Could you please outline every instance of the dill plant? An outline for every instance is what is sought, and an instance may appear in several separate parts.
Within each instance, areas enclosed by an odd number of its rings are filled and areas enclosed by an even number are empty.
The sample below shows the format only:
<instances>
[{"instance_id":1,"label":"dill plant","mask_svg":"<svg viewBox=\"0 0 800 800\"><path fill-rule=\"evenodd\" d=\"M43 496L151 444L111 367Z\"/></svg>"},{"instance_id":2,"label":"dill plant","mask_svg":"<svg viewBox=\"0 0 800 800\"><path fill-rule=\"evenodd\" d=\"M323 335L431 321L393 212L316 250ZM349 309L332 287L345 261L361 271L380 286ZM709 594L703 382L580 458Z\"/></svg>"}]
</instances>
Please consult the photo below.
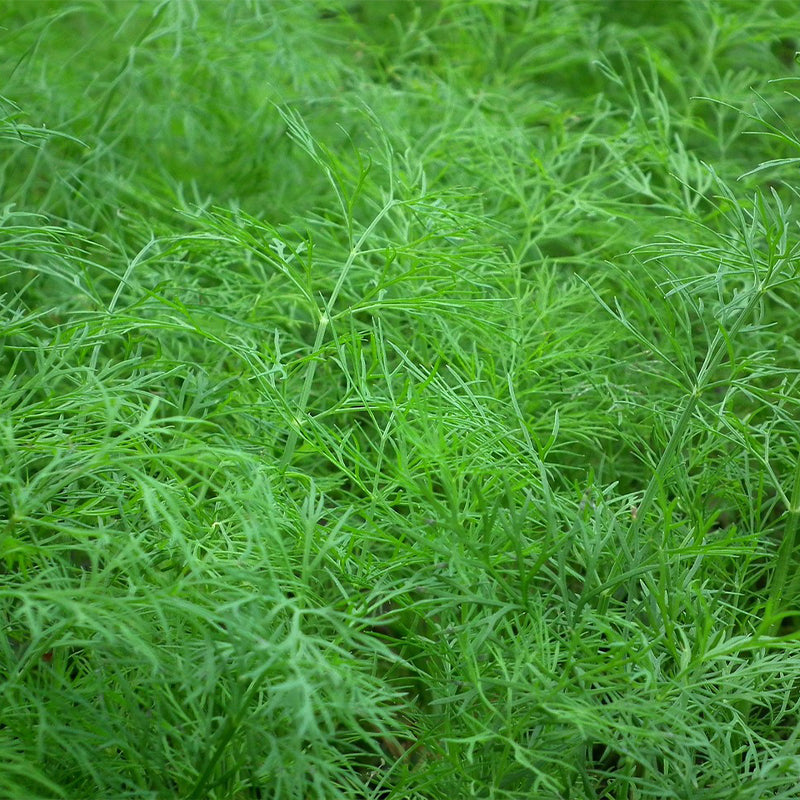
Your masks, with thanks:
<instances>
[{"instance_id":1,"label":"dill plant","mask_svg":"<svg viewBox=\"0 0 800 800\"><path fill-rule=\"evenodd\" d=\"M797 219L790 171L798 159L789 41L773 36L793 11L780 3L650 4L598 3L197 3L176 0L159 4L46 3L9 5L1 41L8 60L0 125L4 206L0 220L0 609L0 795L11 798L625 798L791 798L799 778L796 539L800 483L797 453Z\"/></svg>"}]
</instances>

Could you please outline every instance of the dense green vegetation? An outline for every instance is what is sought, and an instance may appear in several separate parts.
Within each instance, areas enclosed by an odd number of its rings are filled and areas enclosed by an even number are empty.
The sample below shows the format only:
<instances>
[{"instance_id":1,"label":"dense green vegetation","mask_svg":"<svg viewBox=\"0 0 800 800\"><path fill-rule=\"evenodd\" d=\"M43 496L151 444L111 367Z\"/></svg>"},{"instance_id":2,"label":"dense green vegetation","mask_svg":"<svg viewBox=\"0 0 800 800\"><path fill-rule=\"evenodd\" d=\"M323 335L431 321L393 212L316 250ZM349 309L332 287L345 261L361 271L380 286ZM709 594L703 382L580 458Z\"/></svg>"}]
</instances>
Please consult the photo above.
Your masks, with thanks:
<instances>
[{"instance_id":1,"label":"dense green vegetation","mask_svg":"<svg viewBox=\"0 0 800 800\"><path fill-rule=\"evenodd\" d=\"M799 160L795 0L552 0L134 2L5 0L0 7L0 795L10 800L111 798L433 800L471 798L756 800L797 797L800 781L800 584L797 550L800 481L797 167Z\"/></svg>"}]
</instances>

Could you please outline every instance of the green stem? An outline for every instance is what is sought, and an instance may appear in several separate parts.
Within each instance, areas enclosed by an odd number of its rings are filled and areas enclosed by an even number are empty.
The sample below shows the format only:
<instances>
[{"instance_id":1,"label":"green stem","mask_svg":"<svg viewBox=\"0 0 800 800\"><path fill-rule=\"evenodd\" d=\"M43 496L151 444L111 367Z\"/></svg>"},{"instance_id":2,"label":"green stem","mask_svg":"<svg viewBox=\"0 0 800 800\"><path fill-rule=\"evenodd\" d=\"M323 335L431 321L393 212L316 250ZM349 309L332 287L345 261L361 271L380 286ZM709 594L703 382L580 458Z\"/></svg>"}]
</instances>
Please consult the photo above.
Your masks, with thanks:
<instances>
[{"instance_id":1,"label":"green stem","mask_svg":"<svg viewBox=\"0 0 800 800\"><path fill-rule=\"evenodd\" d=\"M721 324L710 346L703 364L698 372L693 389L664 450L650 478L636 516L629 531L630 539L633 543L658 492L659 485L683 440L698 403L699 398L727 351L727 342L735 337L758 303L762 294L761 287L757 285L752 292L746 305L735 319L727 332L723 332Z\"/></svg>"},{"instance_id":2,"label":"green stem","mask_svg":"<svg viewBox=\"0 0 800 800\"><path fill-rule=\"evenodd\" d=\"M781 621L781 613L784 609L784 599L788 593L791 598L798 581L798 577L793 580L789 592L785 592L790 566L793 559L800 515L800 457L796 461L792 490L789 505L787 512L788 517L778 555L778 561L771 580L769 596L766 605L763 620L759 630L760 635L775 636L778 632Z\"/></svg>"},{"instance_id":3,"label":"green stem","mask_svg":"<svg viewBox=\"0 0 800 800\"><path fill-rule=\"evenodd\" d=\"M263 683L269 673L266 669L261 675L256 677L242 697L238 709L227 717L217 736L217 743L212 754L205 764L204 768L187 799L192 800L208 796L209 781L214 770L232 738L241 725L250 708L250 701Z\"/></svg>"},{"instance_id":4,"label":"green stem","mask_svg":"<svg viewBox=\"0 0 800 800\"><path fill-rule=\"evenodd\" d=\"M333 308L346 279L357 256L361 253L364 243L385 215L398 203L391 198L382 208L359 238L351 250L330 296L321 313L315 339L313 353L318 353L323 343L325 332L333 314ZM280 465L282 471L288 467L295 450L298 440L300 427L303 423L311 392L316 370L316 360L312 360L307 371L293 422L293 426L289 434Z\"/></svg>"}]
</instances>

